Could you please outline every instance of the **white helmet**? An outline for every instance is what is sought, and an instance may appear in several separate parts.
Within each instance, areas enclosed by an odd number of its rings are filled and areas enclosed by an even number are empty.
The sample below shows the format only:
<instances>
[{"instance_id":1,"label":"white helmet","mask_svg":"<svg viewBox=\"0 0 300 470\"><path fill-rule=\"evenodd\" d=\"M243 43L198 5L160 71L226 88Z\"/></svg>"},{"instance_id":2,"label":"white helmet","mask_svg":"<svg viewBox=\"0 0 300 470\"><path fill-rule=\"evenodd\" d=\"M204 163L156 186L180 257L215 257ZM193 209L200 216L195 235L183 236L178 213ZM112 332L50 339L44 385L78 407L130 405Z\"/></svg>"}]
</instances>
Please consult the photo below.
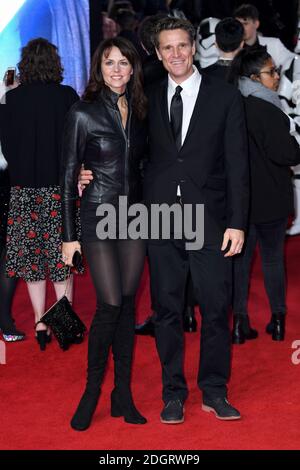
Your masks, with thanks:
<instances>
[{"instance_id":1,"label":"white helmet","mask_svg":"<svg viewBox=\"0 0 300 470\"><path fill-rule=\"evenodd\" d=\"M201 21L201 22L197 30L196 41L196 58L200 63L201 68L205 68L214 63L218 60L219 56L219 52L215 44L215 33L214 35L216 25L220 22L220 19L212 17L210 17Z\"/></svg>"}]
</instances>

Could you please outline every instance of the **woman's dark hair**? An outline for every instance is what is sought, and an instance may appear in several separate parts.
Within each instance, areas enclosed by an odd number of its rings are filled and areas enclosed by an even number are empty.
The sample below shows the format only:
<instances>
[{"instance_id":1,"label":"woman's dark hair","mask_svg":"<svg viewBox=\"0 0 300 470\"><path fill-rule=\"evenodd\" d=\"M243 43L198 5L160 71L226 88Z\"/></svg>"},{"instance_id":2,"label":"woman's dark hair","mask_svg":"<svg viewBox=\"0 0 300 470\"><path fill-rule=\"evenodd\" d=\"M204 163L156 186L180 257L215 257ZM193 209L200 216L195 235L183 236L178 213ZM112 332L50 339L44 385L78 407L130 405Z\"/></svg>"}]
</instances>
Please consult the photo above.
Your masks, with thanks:
<instances>
[{"instance_id":1,"label":"woman's dark hair","mask_svg":"<svg viewBox=\"0 0 300 470\"><path fill-rule=\"evenodd\" d=\"M267 51L265 47L260 47L253 50L243 49L239 52L233 60L229 72L228 77L228 81L233 84L237 85L238 81L240 77L246 77L250 78L252 74L253 75L258 75L266 63L271 57Z\"/></svg>"},{"instance_id":2,"label":"woman's dark hair","mask_svg":"<svg viewBox=\"0 0 300 470\"><path fill-rule=\"evenodd\" d=\"M107 90L108 88L104 81L101 69L101 64L103 56L107 57L113 47L117 47L123 56L127 58L133 69L133 75L129 83L129 89L133 111L139 119L144 119L146 115L147 100L143 91L143 84L142 65L138 53L132 44L124 38L120 37L116 37L102 41L97 48L93 56L92 60L90 78L82 98L86 101L95 101L102 89Z\"/></svg>"},{"instance_id":3,"label":"woman's dark hair","mask_svg":"<svg viewBox=\"0 0 300 470\"><path fill-rule=\"evenodd\" d=\"M21 59L18 64L19 74L19 79L21 84L37 82L50 83L61 83L63 79L63 69L60 58L57 51L57 47L44 38L37 38L28 42L27 45L22 48L21 55Z\"/></svg>"}]
</instances>

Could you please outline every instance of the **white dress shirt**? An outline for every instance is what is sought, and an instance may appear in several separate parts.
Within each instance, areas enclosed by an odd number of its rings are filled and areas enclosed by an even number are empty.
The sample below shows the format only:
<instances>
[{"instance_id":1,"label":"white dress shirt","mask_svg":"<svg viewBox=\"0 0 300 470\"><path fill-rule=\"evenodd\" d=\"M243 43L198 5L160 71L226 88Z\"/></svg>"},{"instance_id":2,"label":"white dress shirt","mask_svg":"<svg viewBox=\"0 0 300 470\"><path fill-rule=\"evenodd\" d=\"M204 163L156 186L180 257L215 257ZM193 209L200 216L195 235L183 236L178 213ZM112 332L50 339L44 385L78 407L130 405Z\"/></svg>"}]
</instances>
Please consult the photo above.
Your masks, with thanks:
<instances>
[{"instance_id":1,"label":"white dress shirt","mask_svg":"<svg viewBox=\"0 0 300 470\"><path fill-rule=\"evenodd\" d=\"M179 85L182 87L181 96L183 104L182 131L182 136L181 141L183 146L186 137L190 122L196 102L200 87L201 83L201 76L197 68L193 66L194 71L192 75L187 79ZM169 75L168 77L168 108L169 120L170 118L170 110L172 98L178 85ZM177 191L177 195L180 196L180 188L178 185Z\"/></svg>"}]
</instances>

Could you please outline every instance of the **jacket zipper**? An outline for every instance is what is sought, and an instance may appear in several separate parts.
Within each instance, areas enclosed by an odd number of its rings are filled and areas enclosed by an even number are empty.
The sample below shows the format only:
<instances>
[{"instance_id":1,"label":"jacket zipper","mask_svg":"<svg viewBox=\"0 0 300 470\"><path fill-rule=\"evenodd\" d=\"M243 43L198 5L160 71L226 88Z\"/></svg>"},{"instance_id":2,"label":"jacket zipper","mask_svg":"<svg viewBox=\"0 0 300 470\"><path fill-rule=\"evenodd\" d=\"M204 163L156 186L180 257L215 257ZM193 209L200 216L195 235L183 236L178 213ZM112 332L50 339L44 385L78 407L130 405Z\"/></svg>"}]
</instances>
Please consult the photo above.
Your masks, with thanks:
<instances>
[{"instance_id":1,"label":"jacket zipper","mask_svg":"<svg viewBox=\"0 0 300 470\"><path fill-rule=\"evenodd\" d=\"M117 107L116 111L118 118L119 124L120 126L125 140L126 148L124 163L124 170L125 180L124 185L125 193L127 196L129 192L128 177L128 162L129 158L130 142L130 136L131 116L131 109L129 110L128 119L128 138L125 131L123 125L120 112L118 106Z\"/></svg>"}]
</instances>

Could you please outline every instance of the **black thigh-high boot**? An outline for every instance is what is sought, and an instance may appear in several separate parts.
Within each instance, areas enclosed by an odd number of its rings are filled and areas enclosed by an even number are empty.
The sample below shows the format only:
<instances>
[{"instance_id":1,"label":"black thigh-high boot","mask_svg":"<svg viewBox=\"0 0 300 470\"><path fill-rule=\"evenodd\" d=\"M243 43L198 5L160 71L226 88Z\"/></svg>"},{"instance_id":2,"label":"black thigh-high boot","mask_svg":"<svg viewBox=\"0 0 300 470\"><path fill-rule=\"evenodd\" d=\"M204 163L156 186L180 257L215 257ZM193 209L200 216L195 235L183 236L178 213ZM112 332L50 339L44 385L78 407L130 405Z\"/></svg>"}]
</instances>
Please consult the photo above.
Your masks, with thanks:
<instances>
[{"instance_id":1,"label":"black thigh-high boot","mask_svg":"<svg viewBox=\"0 0 300 470\"><path fill-rule=\"evenodd\" d=\"M115 333L119 318L120 312L120 307L114 306L108 304L102 303L97 309L94 319L93 319L89 334L88 347L88 357L87 380L86 387L77 409L71 421L72 428L78 431L86 430L90 425L94 413L97 405L101 390L100 388L102 383L106 367L110 349Z\"/></svg>"},{"instance_id":2,"label":"black thigh-high boot","mask_svg":"<svg viewBox=\"0 0 300 470\"><path fill-rule=\"evenodd\" d=\"M136 424L144 424L148 421L139 413L134 404L131 389L131 373L133 352L135 329L135 300L133 296L126 296L122 298L121 311L119 321L112 345L113 356L114 360L115 380L115 387L111 395L111 414L114 418L123 416L125 422Z\"/></svg>"}]
</instances>

